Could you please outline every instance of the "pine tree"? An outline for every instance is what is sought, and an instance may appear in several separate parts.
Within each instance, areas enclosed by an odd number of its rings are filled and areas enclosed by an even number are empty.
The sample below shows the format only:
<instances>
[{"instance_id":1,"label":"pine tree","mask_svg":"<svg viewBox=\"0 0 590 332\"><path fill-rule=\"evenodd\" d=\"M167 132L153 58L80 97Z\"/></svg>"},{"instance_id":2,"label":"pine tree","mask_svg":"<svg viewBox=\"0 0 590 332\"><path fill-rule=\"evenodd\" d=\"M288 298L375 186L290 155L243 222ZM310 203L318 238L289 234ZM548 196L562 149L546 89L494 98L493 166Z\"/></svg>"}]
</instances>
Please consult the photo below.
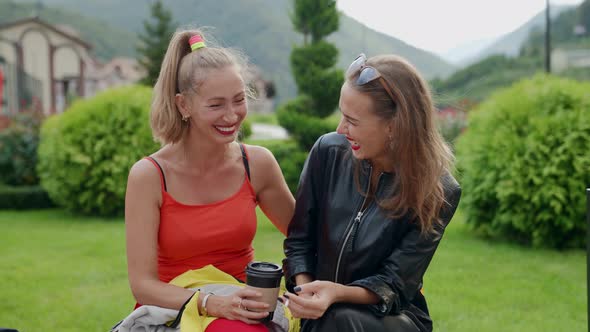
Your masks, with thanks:
<instances>
[{"instance_id":1,"label":"pine tree","mask_svg":"<svg viewBox=\"0 0 590 332\"><path fill-rule=\"evenodd\" d=\"M139 62L146 71L147 75L142 81L143 84L150 85L155 84L159 74L160 68L170 40L175 30L171 12L165 8L160 0L156 0L150 7L151 14L151 18L147 20L143 21L144 31L139 37L141 44L136 48L140 56Z\"/></svg>"}]
</instances>

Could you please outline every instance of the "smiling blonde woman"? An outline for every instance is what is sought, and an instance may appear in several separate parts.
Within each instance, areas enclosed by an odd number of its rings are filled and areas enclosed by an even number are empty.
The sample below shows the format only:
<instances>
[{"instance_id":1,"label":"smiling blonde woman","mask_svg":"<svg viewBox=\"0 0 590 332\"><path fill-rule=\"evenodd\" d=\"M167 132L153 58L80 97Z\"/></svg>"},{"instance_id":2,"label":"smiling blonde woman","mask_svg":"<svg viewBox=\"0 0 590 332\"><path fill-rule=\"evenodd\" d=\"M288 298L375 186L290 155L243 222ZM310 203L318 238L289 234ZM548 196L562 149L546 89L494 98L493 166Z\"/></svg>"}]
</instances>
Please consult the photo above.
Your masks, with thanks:
<instances>
[{"instance_id":1,"label":"smiling blonde woman","mask_svg":"<svg viewBox=\"0 0 590 332\"><path fill-rule=\"evenodd\" d=\"M197 270L209 265L239 280L245 280L244 267L255 258L252 243L257 228L256 209L258 205L281 232L285 234L294 209L294 201L273 155L265 148L237 143L236 138L241 125L247 114L247 90L241 73L247 64L238 54L227 48L208 47L200 30L185 30L176 32L170 41L154 91L151 121L154 136L164 144L160 150L136 163L129 172L125 214L129 281L133 294L139 305L152 305L164 308L181 309L196 292L168 283L189 270ZM240 289L231 294L223 296L204 292L197 293L199 315L218 317L205 331L210 332L227 330L244 331L268 331L259 321L269 314L251 310L263 310L267 305L259 300L259 293L246 289Z\"/></svg>"}]
</instances>

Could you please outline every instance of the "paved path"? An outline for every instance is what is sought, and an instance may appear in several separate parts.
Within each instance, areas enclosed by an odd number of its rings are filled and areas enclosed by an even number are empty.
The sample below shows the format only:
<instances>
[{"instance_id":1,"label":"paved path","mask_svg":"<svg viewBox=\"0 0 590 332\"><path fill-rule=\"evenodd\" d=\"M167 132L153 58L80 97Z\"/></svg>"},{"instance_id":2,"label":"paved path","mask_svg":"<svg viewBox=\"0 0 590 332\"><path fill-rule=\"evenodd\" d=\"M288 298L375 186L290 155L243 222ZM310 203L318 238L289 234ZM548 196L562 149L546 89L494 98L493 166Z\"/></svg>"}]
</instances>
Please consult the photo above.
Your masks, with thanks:
<instances>
[{"instance_id":1,"label":"paved path","mask_svg":"<svg viewBox=\"0 0 590 332\"><path fill-rule=\"evenodd\" d=\"M249 139L253 140L264 139L284 139L288 138L288 134L285 129L277 125L258 123L252 123L252 134Z\"/></svg>"}]
</instances>

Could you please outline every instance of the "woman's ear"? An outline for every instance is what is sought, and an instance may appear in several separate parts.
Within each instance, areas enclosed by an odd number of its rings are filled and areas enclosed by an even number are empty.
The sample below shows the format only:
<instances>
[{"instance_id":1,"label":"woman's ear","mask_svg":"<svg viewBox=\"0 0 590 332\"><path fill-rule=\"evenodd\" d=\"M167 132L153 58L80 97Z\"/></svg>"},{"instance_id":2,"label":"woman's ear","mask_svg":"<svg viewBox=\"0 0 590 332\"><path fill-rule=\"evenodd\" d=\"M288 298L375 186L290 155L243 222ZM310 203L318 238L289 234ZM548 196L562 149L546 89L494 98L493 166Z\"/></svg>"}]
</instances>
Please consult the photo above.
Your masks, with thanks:
<instances>
[{"instance_id":1,"label":"woman's ear","mask_svg":"<svg viewBox=\"0 0 590 332\"><path fill-rule=\"evenodd\" d=\"M175 96L175 103L177 108L180 113L182 118L186 118L190 117L190 109L188 105L188 101L186 97L182 94L178 92Z\"/></svg>"}]
</instances>

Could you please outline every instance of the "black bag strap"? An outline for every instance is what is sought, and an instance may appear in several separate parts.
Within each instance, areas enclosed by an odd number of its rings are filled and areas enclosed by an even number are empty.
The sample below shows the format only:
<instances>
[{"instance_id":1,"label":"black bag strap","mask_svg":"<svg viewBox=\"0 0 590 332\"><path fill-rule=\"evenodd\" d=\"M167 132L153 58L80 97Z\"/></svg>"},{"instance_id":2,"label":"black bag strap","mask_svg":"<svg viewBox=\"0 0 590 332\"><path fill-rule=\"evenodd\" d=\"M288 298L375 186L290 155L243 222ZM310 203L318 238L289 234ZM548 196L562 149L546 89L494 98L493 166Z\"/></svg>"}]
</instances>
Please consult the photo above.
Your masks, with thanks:
<instances>
[{"instance_id":1,"label":"black bag strap","mask_svg":"<svg viewBox=\"0 0 590 332\"><path fill-rule=\"evenodd\" d=\"M248 156L246 152L246 150L243 144L241 143L240 142L240 147L242 155L242 158L244 165L248 178L248 180L251 180L250 174L250 170Z\"/></svg>"}]
</instances>

